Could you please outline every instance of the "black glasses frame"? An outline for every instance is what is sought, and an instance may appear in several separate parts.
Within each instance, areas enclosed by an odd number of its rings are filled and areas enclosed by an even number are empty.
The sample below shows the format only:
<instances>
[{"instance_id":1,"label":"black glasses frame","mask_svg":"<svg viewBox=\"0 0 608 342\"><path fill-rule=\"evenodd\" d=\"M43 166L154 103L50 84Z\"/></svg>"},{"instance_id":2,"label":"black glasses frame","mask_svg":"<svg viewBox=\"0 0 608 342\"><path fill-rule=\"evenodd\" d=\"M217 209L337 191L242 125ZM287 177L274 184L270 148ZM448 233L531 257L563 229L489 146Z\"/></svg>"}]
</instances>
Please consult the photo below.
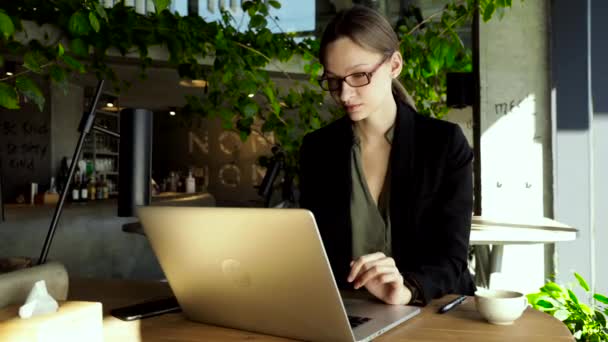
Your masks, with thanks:
<instances>
[{"instance_id":1,"label":"black glasses frame","mask_svg":"<svg viewBox=\"0 0 608 342\"><path fill-rule=\"evenodd\" d=\"M330 77L324 76L318 79L319 86L324 90L329 91L335 91L340 90L342 86L345 81L349 86L354 87L362 87L367 85L371 83L371 79L373 75L392 55L392 53L387 53L385 57L370 71L366 72L358 72L347 75L343 77ZM351 84L348 80L354 77L359 77L361 76L365 76L367 80L365 84ZM329 80L335 81L339 81L335 87L330 87Z\"/></svg>"}]
</instances>

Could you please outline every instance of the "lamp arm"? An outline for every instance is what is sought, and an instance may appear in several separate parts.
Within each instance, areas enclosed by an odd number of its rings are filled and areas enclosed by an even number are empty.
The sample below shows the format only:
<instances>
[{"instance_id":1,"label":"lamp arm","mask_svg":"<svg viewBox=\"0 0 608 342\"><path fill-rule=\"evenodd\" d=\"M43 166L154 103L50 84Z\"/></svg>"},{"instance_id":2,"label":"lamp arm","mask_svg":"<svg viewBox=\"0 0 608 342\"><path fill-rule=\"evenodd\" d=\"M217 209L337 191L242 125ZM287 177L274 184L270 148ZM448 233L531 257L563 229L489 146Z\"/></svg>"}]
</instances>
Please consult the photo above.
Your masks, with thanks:
<instances>
[{"instance_id":1,"label":"lamp arm","mask_svg":"<svg viewBox=\"0 0 608 342\"><path fill-rule=\"evenodd\" d=\"M89 111L81 122L80 129L81 133L75 150L73 155L71 164L69 168L67 180L65 185L61 193L60 198L56 206L47 235L44 242L38 262L38 265L45 264L51 244L56 230L57 224L61 215L67 195L75 170L86 137L93 125L97 104L101 95L105 81L102 78L98 83L94 99L91 104Z\"/></svg>"}]
</instances>

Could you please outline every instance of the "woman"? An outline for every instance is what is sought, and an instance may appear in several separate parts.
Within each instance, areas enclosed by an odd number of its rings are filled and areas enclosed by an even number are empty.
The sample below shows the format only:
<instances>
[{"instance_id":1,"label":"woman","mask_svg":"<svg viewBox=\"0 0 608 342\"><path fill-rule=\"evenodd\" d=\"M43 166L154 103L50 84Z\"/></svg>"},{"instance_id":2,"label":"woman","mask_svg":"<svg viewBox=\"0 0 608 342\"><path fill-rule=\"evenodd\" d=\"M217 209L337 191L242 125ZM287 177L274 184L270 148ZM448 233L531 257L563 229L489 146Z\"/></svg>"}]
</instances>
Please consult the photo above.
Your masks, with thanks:
<instances>
[{"instance_id":1,"label":"woman","mask_svg":"<svg viewBox=\"0 0 608 342\"><path fill-rule=\"evenodd\" d=\"M314 213L337 282L340 287L366 288L373 295L388 304L426 305L430 300L448 293L474 294L475 288L467 268L467 259L472 207L472 152L458 125L417 114L407 93L397 80L403 67L398 38L386 19L371 9L357 6L341 12L329 23L321 39L320 58L325 70L319 84L346 110L347 115L305 137L301 149L300 204Z\"/></svg>"}]
</instances>

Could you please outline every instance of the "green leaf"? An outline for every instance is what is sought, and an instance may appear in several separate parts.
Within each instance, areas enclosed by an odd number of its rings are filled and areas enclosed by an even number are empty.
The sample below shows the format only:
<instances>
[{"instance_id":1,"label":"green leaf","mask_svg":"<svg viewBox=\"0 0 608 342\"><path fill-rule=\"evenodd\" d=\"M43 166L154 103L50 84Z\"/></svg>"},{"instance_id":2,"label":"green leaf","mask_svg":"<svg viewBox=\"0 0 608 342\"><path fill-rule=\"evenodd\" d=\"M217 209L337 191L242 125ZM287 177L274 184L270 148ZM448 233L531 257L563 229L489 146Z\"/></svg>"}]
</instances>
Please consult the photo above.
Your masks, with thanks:
<instances>
[{"instance_id":1,"label":"green leaf","mask_svg":"<svg viewBox=\"0 0 608 342\"><path fill-rule=\"evenodd\" d=\"M99 32L100 28L100 24L95 13L96 12L89 12L88 18L89 16L89 22L91 26L95 32Z\"/></svg>"},{"instance_id":2,"label":"green leaf","mask_svg":"<svg viewBox=\"0 0 608 342\"><path fill-rule=\"evenodd\" d=\"M57 57L60 57L64 55L65 51L63 45L60 43L58 43L57 50Z\"/></svg>"},{"instance_id":3,"label":"green leaf","mask_svg":"<svg viewBox=\"0 0 608 342\"><path fill-rule=\"evenodd\" d=\"M585 280L582 276L575 272L574 274L579 283L581 287L587 291L591 291L590 290L589 286Z\"/></svg>"},{"instance_id":4,"label":"green leaf","mask_svg":"<svg viewBox=\"0 0 608 342\"><path fill-rule=\"evenodd\" d=\"M247 140L250 134L250 131L242 130L240 131L239 132L239 136L241 141L244 142Z\"/></svg>"},{"instance_id":5,"label":"green leaf","mask_svg":"<svg viewBox=\"0 0 608 342\"><path fill-rule=\"evenodd\" d=\"M42 65L45 61L44 57L41 55L39 51L35 50L34 51L30 51L25 54L24 57L24 62L23 66L28 69L36 73L41 73L42 71Z\"/></svg>"},{"instance_id":6,"label":"green leaf","mask_svg":"<svg viewBox=\"0 0 608 342\"><path fill-rule=\"evenodd\" d=\"M543 308L548 309L554 308L554 305L551 303L543 299L536 301L535 305Z\"/></svg>"},{"instance_id":7,"label":"green leaf","mask_svg":"<svg viewBox=\"0 0 608 342\"><path fill-rule=\"evenodd\" d=\"M82 73L86 72L85 71L84 65L74 58L69 55L63 55L61 58L69 67Z\"/></svg>"},{"instance_id":8,"label":"green leaf","mask_svg":"<svg viewBox=\"0 0 608 342\"><path fill-rule=\"evenodd\" d=\"M589 315L593 315L593 310L588 306L586 304L580 303L579 306L583 311Z\"/></svg>"},{"instance_id":9,"label":"green leaf","mask_svg":"<svg viewBox=\"0 0 608 342\"><path fill-rule=\"evenodd\" d=\"M224 84L229 83L233 76L233 73L229 70L222 75L222 81Z\"/></svg>"},{"instance_id":10,"label":"green leaf","mask_svg":"<svg viewBox=\"0 0 608 342\"><path fill-rule=\"evenodd\" d=\"M18 97L17 93L13 87L8 84L4 82L0 82L0 106L9 109L19 109Z\"/></svg>"},{"instance_id":11,"label":"green leaf","mask_svg":"<svg viewBox=\"0 0 608 342\"><path fill-rule=\"evenodd\" d=\"M79 38L75 38L77 39L73 39L70 43L70 49L74 54L75 55L79 57L86 57L88 54L88 46L85 42L85 41Z\"/></svg>"},{"instance_id":12,"label":"green leaf","mask_svg":"<svg viewBox=\"0 0 608 342\"><path fill-rule=\"evenodd\" d=\"M108 17L106 12L104 8L99 2L96 2L94 3L95 9L100 18L104 19L107 23L108 20Z\"/></svg>"},{"instance_id":13,"label":"green leaf","mask_svg":"<svg viewBox=\"0 0 608 342\"><path fill-rule=\"evenodd\" d=\"M568 289L568 294L570 298L573 302L577 304L579 303L578 299L572 290Z\"/></svg>"},{"instance_id":14,"label":"green leaf","mask_svg":"<svg viewBox=\"0 0 608 342\"><path fill-rule=\"evenodd\" d=\"M44 110L45 99L44 95L35 82L26 76L18 76L15 81L16 87L25 97L31 100L38 105L40 111Z\"/></svg>"},{"instance_id":15,"label":"green leaf","mask_svg":"<svg viewBox=\"0 0 608 342\"><path fill-rule=\"evenodd\" d=\"M170 0L153 0L154 5L155 7L156 13L160 13L168 7L170 3Z\"/></svg>"},{"instance_id":16,"label":"green leaf","mask_svg":"<svg viewBox=\"0 0 608 342\"><path fill-rule=\"evenodd\" d=\"M14 24L13 23L11 19L4 11L0 10L0 33L2 33L5 39L7 39L14 34L15 30Z\"/></svg>"},{"instance_id":17,"label":"green leaf","mask_svg":"<svg viewBox=\"0 0 608 342\"><path fill-rule=\"evenodd\" d=\"M606 328L606 318L603 313L597 310L595 312L595 318L602 328Z\"/></svg>"},{"instance_id":18,"label":"green leaf","mask_svg":"<svg viewBox=\"0 0 608 342\"><path fill-rule=\"evenodd\" d=\"M560 286L553 282L549 282L545 284L541 289L546 292L564 292L562 288Z\"/></svg>"},{"instance_id":19,"label":"green leaf","mask_svg":"<svg viewBox=\"0 0 608 342\"><path fill-rule=\"evenodd\" d=\"M281 4L277 1L275 0L271 0L267 3L269 3L269 5L276 9L280 9L281 8Z\"/></svg>"},{"instance_id":20,"label":"green leaf","mask_svg":"<svg viewBox=\"0 0 608 342\"><path fill-rule=\"evenodd\" d=\"M68 25L68 29L71 34L76 37L85 35L89 32L91 28L89 22L87 18L81 11L75 13L70 17Z\"/></svg>"},{"instance_id":21,"label":"green leaf","mask_svg":"<svg viewBox=\"0 0 608 342\"><path fill-rule=\"evenodd\" d=\"M319 119L319 117L313 116L311 119L310 124L311 122L311 129L315 130L321 127L321 123Z\"/></svg>"},{"instance_id":22,"label":"green leaf","mask_svg":"<svg viewBox=\"0 0 608 342\"><path fill-rule=\"evenodd\" d=\"M249 27L254 28L260 29L267 26L267 20L261 15L254 15L251 19L250 24L249 22Z\"/></svg>"},{"instance_id":23,"label":"green leaf","mask_svg":"<svg viewBox=\"0 0 608 342\"><path fill-rule=\"evenodd\" d=\"M258 105L256 103L252 102L248 103L240 109L245 117L246 118L250 118L256 115L259 109Z\"/></svg>"},{"instance_id":24,"label":"green leaf","mask_svg":"<svg viewBox=\"0 0 608 342\"><path fill-rule=\"evenodd\" d=\"M561 310L557 310L553 315L553 316L561 321L564 321L570 317L570 315L569 311L564 309L559 309Z\"/></svg>"},{"instance_id":25,"label":"green leaf","mask_svg":"<svg viewBox=\"0 0 608 342\"><path fill-rule=\"evenodd\" d=\"M597 294L598 293L594 294L593 298L600 302L604 304L608 304L608 297L604 296L605 295Z\"/></svg>"},{"instance_id":26,"label":"green leaf","mask_svg":"<svg viewBox=\"0 0 608 342\"><path fill-rule=\"evenodd\" d=\"M490 2L486 7L483 14L483 18L484 22L486 22L491 19L495 9L495 6L493 2Z\"/></svg>"},{"instance_id":27,"label":"green leaf","mask_svg":"<svg viewBox=\"0 0 608 342\"><path fill-rule=\"evenodd\" d=\"M65 70L57 65L52 65L49 69L49 74L52 80L57 83L63 83L66 79L67 74L66 74Z\"/></svg>"}]
</instances>

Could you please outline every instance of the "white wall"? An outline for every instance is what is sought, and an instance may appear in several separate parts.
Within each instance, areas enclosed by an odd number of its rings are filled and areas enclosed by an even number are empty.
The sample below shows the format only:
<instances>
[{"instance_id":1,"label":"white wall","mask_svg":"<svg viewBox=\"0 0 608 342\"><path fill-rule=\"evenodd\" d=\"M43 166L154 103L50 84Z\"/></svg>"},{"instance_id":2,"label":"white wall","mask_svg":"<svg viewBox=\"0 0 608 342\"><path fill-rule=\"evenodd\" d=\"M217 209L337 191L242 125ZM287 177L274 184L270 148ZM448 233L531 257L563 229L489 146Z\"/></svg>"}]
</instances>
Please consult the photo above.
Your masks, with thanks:
<instances>
[{"instance_id":1,"label":"white wall","mask_svg":"<svg viewBox=\"0 0 608 342\"><path fill-rule=\"evenodd\" d=\"M487 23L480 24L481 114L481 153L482 213L484 217L525 223L527 218L545 217L547 208L552 205L551 196L545 196L552 191L546 187L544 177L551 177L552 170L544 166L551 157L551 152L548 59L548 39L547 10L545 1L514 1L512 7L501 20L497 17ZM544 245L506 245L502 266L503 284L490 284L510 288L529 293L537 290L545 281Z\"/></svg>"}]
</instances>

